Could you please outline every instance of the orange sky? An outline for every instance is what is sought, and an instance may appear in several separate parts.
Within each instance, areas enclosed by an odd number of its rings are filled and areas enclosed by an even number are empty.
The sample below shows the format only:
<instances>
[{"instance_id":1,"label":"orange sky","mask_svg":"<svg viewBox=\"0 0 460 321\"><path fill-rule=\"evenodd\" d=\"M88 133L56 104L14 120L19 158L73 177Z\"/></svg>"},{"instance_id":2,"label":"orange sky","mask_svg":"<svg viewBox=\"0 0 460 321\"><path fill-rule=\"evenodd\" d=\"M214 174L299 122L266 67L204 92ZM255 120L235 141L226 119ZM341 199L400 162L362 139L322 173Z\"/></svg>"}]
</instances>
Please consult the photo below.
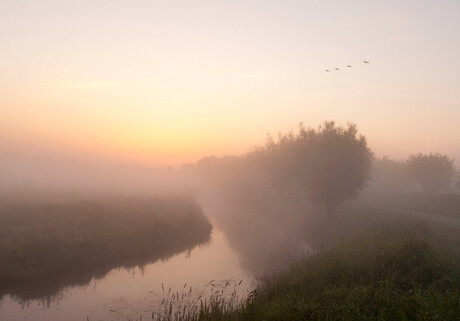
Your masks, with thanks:
<instances>
[{"instance_id":1,"label":"orange sky","mask_svg":"<svg viewBox=\"0 0 460 321\"><path fill-rule=\"evenodd\" d=\"M267 132L288 131L302 121L308 126L316 126L324 120L335 120L341 123L356 122L377 154L403 158L411 153L438 151L460 158L460 93L458 89L460 45L458 39L460 2L456 1L349 1L308 2L304 1L68 1L62 0L32 1L3 0L0 4L0 22L4 31L0 37L0 152L105 160L156 166L179 165L209 155L239 154L264 141ZM342 71L324 72L338 66ZM363 58L372 61L367 66L362 63Z\"/></svg>"}]
</instances>

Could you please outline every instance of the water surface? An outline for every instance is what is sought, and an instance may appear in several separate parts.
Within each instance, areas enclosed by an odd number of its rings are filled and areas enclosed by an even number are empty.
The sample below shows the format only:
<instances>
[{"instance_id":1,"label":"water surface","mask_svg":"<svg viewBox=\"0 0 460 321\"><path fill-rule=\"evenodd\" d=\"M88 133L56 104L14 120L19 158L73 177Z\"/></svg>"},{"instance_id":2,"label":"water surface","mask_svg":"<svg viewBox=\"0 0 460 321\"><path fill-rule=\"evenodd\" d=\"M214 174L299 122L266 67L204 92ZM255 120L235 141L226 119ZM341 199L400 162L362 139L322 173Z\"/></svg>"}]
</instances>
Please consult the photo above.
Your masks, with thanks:
<instances>
[{"instance_id":1,"label":"water surface","mask_svg":"<svg viewBox=\"0 0 460 321\"><path fill-rule=\"evenodd\" d=\"M213 280L216 287L224 285L228 282L233 284L243 280L237 288L238 295L243 297L256 285L253 276L242 268L239 257L230 247L224 233L214 227L209 243L174 256L166 261L161 261L147 265L142 268L138 267L129 270L116 268L100 279L93 279L88 285L66 288L52 299L33 300L24 302L7 295L0 302L0 320L68 321L87 320L137 320L141 315L145 321L151 319L151 313L158 308L163 296L162 282L166 292L170 286L172 290L181 292L187 282L187 290L191 285L193 295L208 294L211 289L209 282Z\"/></svg>"}]
</instances>

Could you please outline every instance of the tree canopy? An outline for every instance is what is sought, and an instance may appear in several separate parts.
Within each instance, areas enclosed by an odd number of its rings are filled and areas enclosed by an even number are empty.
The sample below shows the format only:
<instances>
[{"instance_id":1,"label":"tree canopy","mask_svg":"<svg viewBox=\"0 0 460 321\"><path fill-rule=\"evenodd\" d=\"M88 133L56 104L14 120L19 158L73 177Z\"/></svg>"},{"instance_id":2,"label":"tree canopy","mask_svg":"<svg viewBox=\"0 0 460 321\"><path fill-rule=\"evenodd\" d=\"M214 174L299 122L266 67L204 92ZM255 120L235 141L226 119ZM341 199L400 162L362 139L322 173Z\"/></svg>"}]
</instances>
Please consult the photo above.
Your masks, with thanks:
<instances>
[{"instance_id":1,"label":"tree canopy","mask_svg":"<svg viewBox=\"0 0 460 321\"><path fill-rule=\"evenodd\" d=\"M432 194L436 193L449 188L452 184L456 174L456 171L454 165L454 160L449 158L448 156L437 153L423 154L420 153L415 155L411 155L406 162L406 166L408 174L412 181L420 186L424 192Z\"/></svg>"},{"instance_id":2,"label":"tree canopy","mask_svg":"<svg viewBox=\"0 0 460 321\"><path fill-rule=\"evenodd\" d=\"M307 129L301 123L298 134L290 133L278 136L278 141L269 136L266 146L253 151L250 156L259 158L260 163L264 165L268 173L273 177L275 185L280 187L289 184L294 184L298 188L302 189L307 198L316 204L324 208L330 215L338 205L349 199L355 198L364 187L368 179L373 158L373 153L368 146L365 137L359 134L355 124L349 124L345 127L339 126L332 121L324 122L318 129Z\"/></svg>"}]
</instances>

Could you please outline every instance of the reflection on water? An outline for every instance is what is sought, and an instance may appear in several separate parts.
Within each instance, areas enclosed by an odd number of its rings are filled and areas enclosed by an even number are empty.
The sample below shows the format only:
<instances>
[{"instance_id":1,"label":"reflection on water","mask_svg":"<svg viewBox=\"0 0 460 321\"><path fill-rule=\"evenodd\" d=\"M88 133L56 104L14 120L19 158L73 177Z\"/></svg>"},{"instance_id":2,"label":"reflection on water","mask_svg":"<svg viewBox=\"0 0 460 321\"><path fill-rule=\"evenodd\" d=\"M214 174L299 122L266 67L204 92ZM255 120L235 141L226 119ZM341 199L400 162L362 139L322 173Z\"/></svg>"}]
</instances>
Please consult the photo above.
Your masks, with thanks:
<instances>
[{"instance_id":1,"label":"reflection on water","mask_svg":"<svg viewBox=\"0 0 460 321\"><path fill-rule=\"evenodd\" d=\"M188 287L192 287L194 293L198 296L208 287L209 281L215 280L216 285L243 280L242 284L237 289L239 296L245 296L254 285L254 278L240 266L238 255L229 247L227 239L222 231L214 229L209 244L202 246L196 247L190 251L184 252L164 261L130 269L117 269L110 271L104 278L91 280L87 285L67 288L52 300L48 301L43 299L33 300L23 303L10 296L5 296L0 303L0 320L29 320L44 321L54 320L58 321L85 320L101 320L138 319L142 315L144 320L150 318L152 311L158 308L159 304L163 298L161 282L167 288L180 291L186 282Z\"/></svg>"},{"instance_id":2,"label":"reflection on water","mask_svg":"<svg viewBox=\"0 0 460 321\"><path fill-rule=\"evenodd\" d=\"M198 236L195 240L191 241L187 244L180 242L175 243L169 242L168 246L163 246L157 249L154 254L142 257L134 257L118 265L108 264L88 269L87 268L79 269L78 266L74 269L66 271L66 273L53 274L46 278L34 279L8 285L7 287L2 287L0 291L0 298L6 294L8 294L23 305L32 300L38 300L44 305L50 305L51 302L60 300L66 288L77 287L83 287L87 285L92 281L105 277L107 273L116 268L132 271L135 267L141 270L147 265L160 261L165 261L179 253L190 253L193 248L197 246L204 246L210 242L210 233L205 236Z\"/></svg>"}]
</instances>

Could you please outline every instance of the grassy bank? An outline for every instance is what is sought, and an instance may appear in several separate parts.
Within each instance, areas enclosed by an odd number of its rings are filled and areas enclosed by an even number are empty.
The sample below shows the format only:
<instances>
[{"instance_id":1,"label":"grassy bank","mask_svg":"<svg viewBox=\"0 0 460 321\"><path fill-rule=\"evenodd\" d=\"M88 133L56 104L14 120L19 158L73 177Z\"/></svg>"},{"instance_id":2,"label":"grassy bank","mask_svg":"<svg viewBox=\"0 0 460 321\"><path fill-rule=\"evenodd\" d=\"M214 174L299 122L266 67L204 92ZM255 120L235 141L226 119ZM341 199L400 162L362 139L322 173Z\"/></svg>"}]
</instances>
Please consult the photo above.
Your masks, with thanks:
<instances>
[{"instance_id":1,"label":"grassy bank","mask_svg":"<svg viewBox=\"0 0 460 321\"><path fill-rule=\"evenodd\" d=\"M93 277L103 276L110 269L122 266L127 267L145 264L159 259L163 259L209 240L211 226L198 205L189 199L176 197L164 198L143 198L113 197L88 201L44 203L27 203L23 204L12 202L0 206L0 293L11 293L21 296L34 298L44 294L51 295L64 286L87 283Z\"/></svg>"},{"instance_id":2,"label":"grassy bank","mask_svg":"<svg viewBox=\"0 0 460 321\"><path fill-rule=\"evenodd\" d=\"M216 297L195 312L191 311L171 319L196 320L455 320L460 320L460 233L455 230L451 231L410 219L400 218L363 209L354 211L349 209L331 225L331 229L343 232L333 234L329 246L295 263L289 270L265 279L241 305L235 307L232 300Z\"/></svg>"}]
</instances>

